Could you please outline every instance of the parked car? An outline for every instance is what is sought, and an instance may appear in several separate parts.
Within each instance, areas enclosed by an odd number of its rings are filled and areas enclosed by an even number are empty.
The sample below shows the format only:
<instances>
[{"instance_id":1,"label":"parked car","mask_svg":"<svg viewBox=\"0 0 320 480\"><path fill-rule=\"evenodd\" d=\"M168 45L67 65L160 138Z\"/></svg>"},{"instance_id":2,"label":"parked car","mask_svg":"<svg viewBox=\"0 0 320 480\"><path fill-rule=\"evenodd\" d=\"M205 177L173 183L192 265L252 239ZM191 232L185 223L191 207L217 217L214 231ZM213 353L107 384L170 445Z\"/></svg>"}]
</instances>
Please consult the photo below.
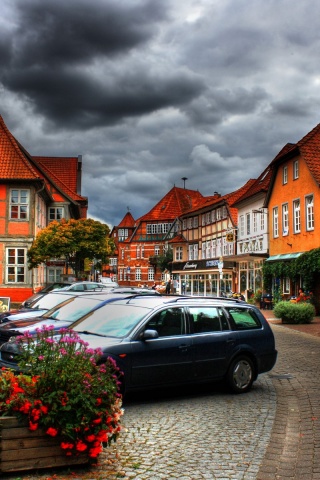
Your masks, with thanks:
<instances>
[{"instance_id":1,"label":"parked car","mask_svg":"<svg viewBox=\"0 0 320 480\"><path fill-rule=\"evenodd\" d=\"M100 282L104 284L108 287L110 288L114 288L119 286L117 282L113 281L110 277L102 277L101 275L100 280Z\"/></svg>"},{"instance_id":2,"label":"parked car","mask_svg":"<svg viewBox=\"0 0 320 480\"><path fill-rule=\"evenodd\" d=\"M8 312L4 312L0 314L0 324L5 323L9 321L17 320L23 318L28 318L40 316L48 310L54 307L65 300L65 296L68 295L73 297L74 296L82 294L92 293L92 291L65 291L61 289L59 290L50 292L44 296L37 299L28 307L26 307L16 310L9 310Z\"/></svg>"},{"instance_id":3,"label":"parked car","mask_svg":"<svg viewBox=\"0 0 320 480\"><path fill-rule=\"evenodd\" d=\"M71 284L60 289L60 290L67 291L86 291L91 290L89 291L106 290L112 288L112 286L105 284L101 282L83 281L79 282L74 282Z\"/></svg>"},{"instance_id":4,"label":"parked car","mask_svg":"<svg viewBox=\"0 0 320 480\"><path fill-rule=\"evenodd\" d=\"M129 298L116 300L90 312L83 318L69 325L92 348L100 348L103 353L102 362L110 356L114 359L123 373L122 382L123 393L140 389L225 380L233 392L240 393L248 392L259 375L272 369L276 361L277 355L273 333L267 321L257 308L242 302L223 299L165 296L133 296ZM14 356L15 343L9 342L0 347L0 366L6 366Z\"/></svg>"},{"instance_id":5,"label":"parked car","mask_svg":"<svg viewBox=\"0 0 320 480\"><path fill-rule=\"evenodd\" d=\"M84 316L92 310L119 297L117 293L112 294L107 292L82 293L76 294L72 292L62 292L55 297L60 301L52 308L37 316L29 317L22 317L16 318L0 326L0 345L8 341L15 336L21 335L27 331L31 334L35 334L37 329L43 326L52 326L56 330L63 328L68 328L70 324ZM120 294L121 298L130 296L130 294Z\"/></svg>"},{"instance_id":6,"label":"parked car","mask_svg":"<svg viewBox=\"0 0 320 480\"><path fill-rule=\"evenodd\" d=\"M50 292L54 290L62 288L71 285L71 282L56 282L48 285L36 293L29 297L21 304L21 308L28 307L36 300L40 298Z\"/></svg>"},{"instance_id":7,"label":"parked car","mask_svg":"<svg viewBox=\"0 0 320 480\"><path fill-rule=\"evenodd\" d=\"M158 291L151 289L139 287L123 286L118 286L120 287L113 288L109 291L115 293L128 293L144 295L161 295Z\"/></svg>"}]
</instances>

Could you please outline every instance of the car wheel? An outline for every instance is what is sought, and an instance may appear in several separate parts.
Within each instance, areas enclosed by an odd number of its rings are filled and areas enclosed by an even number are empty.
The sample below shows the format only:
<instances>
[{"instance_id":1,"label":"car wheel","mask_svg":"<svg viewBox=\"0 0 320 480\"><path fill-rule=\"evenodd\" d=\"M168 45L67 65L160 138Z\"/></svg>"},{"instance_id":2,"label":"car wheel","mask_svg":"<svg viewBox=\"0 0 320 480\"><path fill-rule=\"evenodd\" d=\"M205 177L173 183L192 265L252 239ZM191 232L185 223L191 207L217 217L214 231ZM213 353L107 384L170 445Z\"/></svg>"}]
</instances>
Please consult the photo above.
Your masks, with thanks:
<instances>
[{"instance_id":1,"label":"car wheel","mask_svg":"<svg viewBox=\"0 0 320 480\"><path fill-rule=\"evenodd\" d=\"M243 393L247 392L251 389L254 379L254 368L253 363L249 357L242 355L244 356L239 356L235 359L234 359L229 368L227 376L227 381L229 386L233 392L238 393Z\"/></svg>"}]
</instances>

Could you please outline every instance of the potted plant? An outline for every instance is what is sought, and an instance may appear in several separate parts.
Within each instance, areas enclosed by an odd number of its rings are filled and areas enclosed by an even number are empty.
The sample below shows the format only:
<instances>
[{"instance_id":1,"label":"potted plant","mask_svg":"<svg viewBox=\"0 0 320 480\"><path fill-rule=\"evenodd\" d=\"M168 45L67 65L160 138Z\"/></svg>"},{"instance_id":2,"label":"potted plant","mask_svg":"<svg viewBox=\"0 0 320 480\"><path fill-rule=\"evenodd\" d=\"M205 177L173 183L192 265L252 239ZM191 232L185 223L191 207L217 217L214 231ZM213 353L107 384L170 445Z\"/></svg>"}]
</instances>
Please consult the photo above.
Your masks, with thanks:
<instances>
[{"instance_id":1,"label":"potted plant","mask_svg":"<svg viewBox=\"0 0 320 480\"><path fill-rule=\"evenodd\" d=\"M117 438L120 430L120 419L123 414L117 376L119 372L112 358L100 364L101 351L88 349L86 344L71 330L61 329L58 335L49 327L43 327L34 337L27 333L16 339L19 356L18 366L21 373L3 370L0 379L0 415L4 417L15 416L19 426L27 425L30 433L40 430L47 436L57 440L63 457L76 458L84 454L87 459L96 459L103 447L108 445ZM0 471L5 471L1 463ZM3 455L3 445L1 451Z\"/></svg>"}]
</instances>

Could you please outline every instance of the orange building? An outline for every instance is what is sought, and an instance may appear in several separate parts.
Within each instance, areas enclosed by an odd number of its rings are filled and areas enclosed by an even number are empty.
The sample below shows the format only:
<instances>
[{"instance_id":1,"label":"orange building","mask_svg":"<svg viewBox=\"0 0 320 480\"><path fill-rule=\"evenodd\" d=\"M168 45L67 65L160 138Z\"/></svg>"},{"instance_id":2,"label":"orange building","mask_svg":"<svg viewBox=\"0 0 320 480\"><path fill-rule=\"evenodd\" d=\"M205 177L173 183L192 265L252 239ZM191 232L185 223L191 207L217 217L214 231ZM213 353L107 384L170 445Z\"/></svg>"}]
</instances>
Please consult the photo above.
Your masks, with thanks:
<instances>
[{"instance_id":1,"label":"orange building","mask_svg":"<svg viewBox=\"0 0 320 480\"><path fill-rule=\"evenodd\" d=\"M38 232L49 224L51 220L86 218L88 205L87 198L81 196L81 175L82 161L81 157L32 157L14 137L10 132L0 115L0 296L10 298L11 302L21 302L46 283L58 280L64 269L64 262L60 260L54 260L29 272L27 264L27 252Z\"/></svg>"},{"instance_id":2,"label":"orange building","mask_svg":"<svg viewBox=\"0 0 320 480\"><path fill-rule=\"evenodd\" d=\"M268 208L269 214L269 250L270 256L267 260L268 262L279 261L289 261L296 258L303 253L320 246L319 230L320 226L320 193L319 189L320 183L320 124L295 144L287 144L280 152L271 163L272 175L269 189L264 206ZM296 294L299 285L292 285L289 279L283 279L284 285L282 286L284 294Z\"/></svg>"}]
</instances>

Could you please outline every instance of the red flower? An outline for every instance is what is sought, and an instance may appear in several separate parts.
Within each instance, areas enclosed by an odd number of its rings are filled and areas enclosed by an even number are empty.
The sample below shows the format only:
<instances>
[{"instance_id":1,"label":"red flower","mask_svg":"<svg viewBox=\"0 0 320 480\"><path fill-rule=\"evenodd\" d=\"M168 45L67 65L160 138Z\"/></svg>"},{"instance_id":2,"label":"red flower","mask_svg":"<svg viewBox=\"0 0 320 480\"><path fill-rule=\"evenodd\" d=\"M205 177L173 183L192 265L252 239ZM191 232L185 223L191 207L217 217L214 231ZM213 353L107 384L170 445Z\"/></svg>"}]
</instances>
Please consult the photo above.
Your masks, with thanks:
<instances>
[{"instance_id":1,"label":"red flower","mask_svg":"<svg viewBox=\"0 0 320 480\"><path fill-rule=\"evenodd\" d=\"M33 423L31 420L29 423L29 428L32 432L33 431L37 430L38 426L38 423Z\"/></svg>"},{"instance_id":2,"label":"red flower","mask_svg":"<svg viewBox=\"0 0 320 480\"><path fill-rule=\"evenodd\" d=\"M93 420L92 423L96 425L101 423L102 421L102 419L101 418L97 418Z\"/></svg>"},{"instance_id":3,"label":"red flower","mask_svg":"<svg viewBox=\"0 0 320 480\"><path fill-rule=\"evenodd\" d=\"M45 432L49 435L53 437L57 436L58 432L58 430L52 427L49 427L47 431Z\"/></svg>"},{"instance_id":4,"label":"red flower","mask_svg":"<svg viewBox=\"0 0 320 480\"><path fill-rule=\"evenodd\" d=\"M95 458L96 457L100 454L102 450L102 446L100 444L99 446L92 448L89 450L89 455L91 458Z\"/></svg>"},{"instance_id":5,"label":"red flower","mask_svg":"<svg viewBox=\"0 0 320 480\"><path fill-rule=\"evenodd\" d=\"M19 410L23 413L26 414L28 413L32 405L31 402L27 401L25 401L24 405L21 406Z\"/></svg>"},{"instance_id":6,"label":"red flower","mask_svg":"<svg viewBox=\"0 0 320 480\"><path fill-rule=\"evenodd\" d=\"M75 446L71 443L67 442L60 442L62 443L60 445L62 449L71 449Z\"/></svg>"},{"instance_id":7,"label":"red flower","mask_svg":"<svg viewBox=\"0 0 320 480\"><path fill-rule=\"evenodd\" d=\"M87 449L87 445L81 440L79 440L76 445L76 450L82 452L80 451L85 451Z\"/></svg>"},{"instance_id":8,"label":"red flower","mask_svg":"<svg viewBox=\"0 0 320 480\"><path fill-rule=\"evenodd\" d=\"M94 434L90 434L92 435L88 435L86 438L86 441L90 443L94 441L95 441L96 438Z\"/></svg>"}]
</instances>

